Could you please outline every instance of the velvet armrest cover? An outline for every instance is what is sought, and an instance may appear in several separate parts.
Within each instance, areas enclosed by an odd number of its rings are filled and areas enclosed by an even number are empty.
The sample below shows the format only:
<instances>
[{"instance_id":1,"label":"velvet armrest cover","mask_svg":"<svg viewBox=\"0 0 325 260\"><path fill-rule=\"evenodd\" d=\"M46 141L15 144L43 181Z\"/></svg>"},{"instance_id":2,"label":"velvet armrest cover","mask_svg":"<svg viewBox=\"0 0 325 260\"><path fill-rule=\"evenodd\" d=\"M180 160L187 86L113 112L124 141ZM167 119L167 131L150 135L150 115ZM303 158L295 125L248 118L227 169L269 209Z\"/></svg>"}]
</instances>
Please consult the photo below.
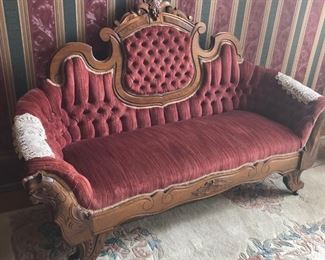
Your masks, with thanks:
<instances>
[{"instance_id":1,"label":"velvet armrest cover","mask_svg":"<svg viewBox=\"0 0 325 260\"><path fill-rule=\"evenodd\" d=\"M54 155L53 157L42 157L30 159L25 161L26 173L26 177L31 176L41 171L45 171L58 177L66 183L77 197L81 199L80 203L83 205L89 205L90 201L94 203L92 187L88 180L83 175L79 174L74 167L63 159L62 149L68 144L71 139L66 128L65 123L60 114L60 112L53 103L48 98L46 94L43 90L35 88L26 93L18 102L16 108L16 116L22 115L28 113L38 118L41 122L46 134L46 141L50 147ZM62 138L63 135L66 138Z\"/></svg>"},{"instance_id":2,"label":"velvet armrest cover","mask_svg":"<svg viewBox=\"0 0 325 260\"><path fill-rule=\"evenodd\" d=\"M316 100L306 103L301 102L296 98L281 87L276 78L278 71L257 66L249 62L245 61L241 64L241 78L239 83L239 87L244 93L248 93L242 101L240 107L243 109L252 111L267 117L288 127L301 139L302 147L306 144L316 121L325 108L325 97L321 96Z\"/></svg>"}]
</instances>

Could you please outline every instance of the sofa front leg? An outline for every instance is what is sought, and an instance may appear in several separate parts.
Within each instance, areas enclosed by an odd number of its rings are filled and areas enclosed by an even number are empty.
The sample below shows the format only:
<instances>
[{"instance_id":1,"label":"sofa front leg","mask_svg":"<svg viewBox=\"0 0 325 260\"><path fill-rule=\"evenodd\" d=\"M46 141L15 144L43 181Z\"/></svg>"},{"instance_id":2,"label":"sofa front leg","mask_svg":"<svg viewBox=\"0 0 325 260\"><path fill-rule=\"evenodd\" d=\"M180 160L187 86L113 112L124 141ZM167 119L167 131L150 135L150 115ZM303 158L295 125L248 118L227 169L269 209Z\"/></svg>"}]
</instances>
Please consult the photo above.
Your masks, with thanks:
<instances>
[{"instance_id":1,"label":"sofa front leg","mask_svg":"<svg viewBox=\"0 0 325 260\"><path fill-rule=\"evenodd\" d=\"M105 243L106 234L104 233L105 234L100 234L93 237L92 239L85 241L79 245L79 258L82 260L95 260L98 256L103 248Z\"/></svg>"},{"instance_id":2,"label":"sofa front leg","mask_svg":"<svg viewBox=\"0 0 325 260\"><path fill-rule=\"evenodd\" d=\"M283 177L283 181L286 186L289 190L293 192L294 195L298 195L297 191L303 188L304 187L304 183L300 180L300 175L301 177L302 170L295 170L291 172L290 172Z\"/></svg>"}]
</instances>

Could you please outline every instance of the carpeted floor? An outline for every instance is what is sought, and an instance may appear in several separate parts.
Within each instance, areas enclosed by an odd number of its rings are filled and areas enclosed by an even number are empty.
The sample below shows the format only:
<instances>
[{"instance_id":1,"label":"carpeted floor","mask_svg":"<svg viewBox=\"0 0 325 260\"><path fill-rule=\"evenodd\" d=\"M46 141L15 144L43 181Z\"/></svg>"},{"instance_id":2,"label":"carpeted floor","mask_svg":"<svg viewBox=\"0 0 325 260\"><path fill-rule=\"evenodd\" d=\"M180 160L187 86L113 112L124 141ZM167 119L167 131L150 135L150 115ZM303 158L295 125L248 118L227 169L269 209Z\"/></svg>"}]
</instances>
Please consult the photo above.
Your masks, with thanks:
<instances>
[{"instance_id":1,"label":"carpeted floor","mask_svg":"<svg viewBox=\"0 0 325 260\"><path fill-rule=\"evenodd\" d=\"M282 183L282 178L278 175L272 175L262 183L243 185L218 196L208 199L178 207L159 215L144 218L124 225L107 237L105 247L98 259L107 259L111 260L120 259L155 259L186 260L190 259L237 260L270 260L325 259L325 164L316 167L304 172L302 178L305 183L305 188L299 192L299 196L290 195ZM48 212L42 207L36 207L31 209L7 213L0 215L0 260L21 259L66 259L66 256L73 253L75 249L69 247L61 240L59 231L53 224L48 221Z\"/></svg>"}]
</instances>

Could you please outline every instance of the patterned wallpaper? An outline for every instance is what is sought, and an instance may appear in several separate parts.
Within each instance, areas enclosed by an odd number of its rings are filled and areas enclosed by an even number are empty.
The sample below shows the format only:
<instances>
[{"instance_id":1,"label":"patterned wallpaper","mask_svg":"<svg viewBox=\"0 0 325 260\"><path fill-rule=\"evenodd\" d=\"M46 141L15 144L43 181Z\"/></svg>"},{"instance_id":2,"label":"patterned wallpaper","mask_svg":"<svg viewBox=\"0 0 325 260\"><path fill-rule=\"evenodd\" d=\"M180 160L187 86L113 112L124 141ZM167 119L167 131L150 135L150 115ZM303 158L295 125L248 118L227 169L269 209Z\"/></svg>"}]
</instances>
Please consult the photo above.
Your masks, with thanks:
<instances>
[{"instance_id":1,"label":"patterned wallpaper","mask_svg":"<svg viewBox=\"0 0 325 260\"><path fill-rule=\"evenodd\" d=\"M4 162L14 157L11 146L10 133L10 126L16 100L28 90L39 85L46 76L51 55L66 42L73 41L83 41L92 45L98 58L107 46L99 41L98 34L99 28L106 25L112 25L115 19L119 19L123 13L133 7L137 1L133 0L0 0L0 148L0 169ZM230 31L238 37L244 47L244 57L248 60L258 64L280 70L303 82L320 93L325 93L325 46L324 42L325 34L325 0L175 0L171 0L172 5L176 6L197 21L201 20L207 24L207 33L201 39L202 47L208 47L210 43L210 35L222 31Z\"/></svg>"}]
</instances>

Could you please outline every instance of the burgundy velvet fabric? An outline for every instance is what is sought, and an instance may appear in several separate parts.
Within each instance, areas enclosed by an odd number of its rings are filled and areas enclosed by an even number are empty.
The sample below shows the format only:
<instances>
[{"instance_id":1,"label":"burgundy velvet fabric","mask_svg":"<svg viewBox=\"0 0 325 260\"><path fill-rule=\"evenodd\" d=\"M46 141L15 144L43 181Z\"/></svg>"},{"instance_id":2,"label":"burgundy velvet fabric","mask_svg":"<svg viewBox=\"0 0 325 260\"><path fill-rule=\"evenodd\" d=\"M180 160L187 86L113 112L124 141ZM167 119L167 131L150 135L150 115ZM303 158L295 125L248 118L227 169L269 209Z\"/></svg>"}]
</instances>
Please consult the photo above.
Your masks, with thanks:
<instances>
[{"instance_id":1,"label":"burgundy velvet fabric","mask_svg":"<svg viewBox=\"0 0 325 260\"><path fill-rule=\"evenodd\" d=\"M289 129L279 124L257 114L243 111L234 111L217 115L203 117L185 121L128 132L101 138L96 138L73 143L64 148L64 159L75 167L77 171L87 178L93 188L94 196L93 203L85 205L93 209L106 207L133 196L144 193L149 193L159 189L165 188L172 184L186 182L203 176L211 172L236 168L243 164L265 158L271 155L289 153L299 150L301 143L299 138Z\"/></svg>"},{"instance_id":2,"label":"burgundy velvet fabric","mask_svg":"<svg viewBox=\"0 0 325 260\"><path fill-rule=\"evenodd\" d=\"M68 59L65 66L66 80L62 87L58 87L47 81L42 87L43 92L35 89L24 96L17 106L17 115L28 112L37 116L42 110L43 115L39 115L49 136L50 142L56 143L56 150L60 153L62 148L69 143L85 139L104 136L136 129L180 121L192 118L215 114L233 110L238 108L239 104L238 94L236 89L239 81L239 66L236 60L235 51L230 45L224 45L219 58L210 63L204 63L203 72L205 76L200 89L190 99L176 104L172 104L164 108L134 109L128 107L115 96L112 86L112 76L110 72L103 74L96 74L88 70L81 58L75 57ZM57 125L53 127L52 117L54 117Z\"/></svg>"},{"instance_id":3,"label":"burgundy velvet fabric","mask_svg":"<svg viewBox=\"0 0 325 260\"><path fill-rule=\"evenodd\" d=\"M325 108L325 97L323 96L317 100L306 104L302 103L295 99L279 86L275 78L277 71L261 67L245 61L240 65L241 77L238 89L247 94L240 96L240 109L253 111L257 113L265 116L284 125L293 130L296 135L301 138L303 147L308 140L313 127L321 112L323 112Z\"/></svg>"},{"instance_id":4,"label":"burgundy velvet fabric","mask_svg":"<svg viewBox=\"0 0 325 260\"><path fill-rule=\"evenodd\" d=\"M176 29L170 26L151 26L143 29L130 36L124 41L126 53L126 67L125 88L135 94L153 94L169 92L187 86L192 79L194 74L194 67L191 52L191 45L190 34Z\"/></svg>"},{"instance_id":5,"label":"burgundy velvet fabric","mask_svg":"<svg viewBox=\"0 0 325 260\"><path fill-rule=\"evenodd\" d=\"M47 170L61 177L72 189L81 205L95 209L120 201L132 195L192 179L213 171L227 169L274 154L296 151L304 146L319 115L325 109L325 97L306 105L298 102L279 87L275 79L276 72L256 66L247 62L238 65L234 48L229 45L223 45L220 54L216 60L202 64L203 76L200 89L190 98L184 101L161 108L152 108L136 109L128 107L115 96L112 86L113 82L112 73L97 74L89 70L79 56L67 59L65 67L65 83L59 87L48 81L39 89L33 89L18 101L16 114L30 113L39 118L45 129L48 142L56 158L33 159L27 163L28 176L40 170ZM187 36L177 31L168 39L175 42L177 36L185 48L172 55L164 56L159 61L159 65L167 69L159 72L160 78L149 72L157 86L156 91L147 83L146 90L136 90L145 81L145 74L140 80L139 73L134 67L132 74L126 74L123 82L134 83L134 91L152 93L163 90L163 77L167 83L166 92L183 86L181 80L187 80L186 72L193 73L190 61L185 64L184 60L189 54ZM148 40L136 40L144 57L138 60L148 59L150 65L157 69L155 59L159 56L156 52L152 55L149 48L141 45ZM139 33L156 33L154 38L159 39L162 28L152 30L143 30ZM133 54L131 36L126 44L129 48L130 58ZM162 59L167 57L180 57L170 63ZM98 171L94 168L99 161L103 162L108 161L110 165L98 163ZM174 73L172 78L168 82L167 72ZM73 164L63 161L63 148L65 158ZM176 48L165 48L165 52ZM134 75L139 81L139 86L135 81ZM163 49L160 41L158 50ZM174 30L169 28L164 34ZM132 66L133 56L128 66ZM131 187L131 179L136 185ZM125 165L119 165L122 159ZM172 80L177 81L173 87ZM177 160L180 163L169 163ZM106 188L110 193L106 194Z\"/></svg>"}]
</instances>

